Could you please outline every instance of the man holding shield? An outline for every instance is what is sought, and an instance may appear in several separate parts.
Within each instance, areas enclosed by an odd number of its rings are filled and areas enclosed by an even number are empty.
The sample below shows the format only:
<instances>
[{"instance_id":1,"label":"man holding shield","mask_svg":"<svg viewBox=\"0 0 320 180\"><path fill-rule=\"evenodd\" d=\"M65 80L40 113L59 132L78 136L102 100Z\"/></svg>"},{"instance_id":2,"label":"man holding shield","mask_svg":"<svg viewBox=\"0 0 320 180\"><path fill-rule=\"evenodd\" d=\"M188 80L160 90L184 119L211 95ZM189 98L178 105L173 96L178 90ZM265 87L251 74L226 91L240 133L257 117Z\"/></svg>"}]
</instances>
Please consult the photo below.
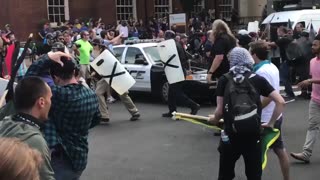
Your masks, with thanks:
<instances>
[{"instance_id":1,"label":"man holding shield","mask_svg":"<svg viewBox=\"0 0 320 180\"><path fill-rule=\"evenodd\" d=\"M190 108L191 108L191 110L190 114L194 115L197 114L198 110L200 109L200 105L191 100L190 98L186 96L182 89L183 83L183 81L182 81L174 83L170 84L169 85L168 105L169 111L170 112L162 114L162 117L172 117L172 112L176 111L176 108L177 100L180 100L182 104ZM187 66L187 59L186 54L183 48L180 43L175 42L178 53L179 58L182 68L185 77L186 73L186 69L185 66ZM175 39L175 34L173 31L169 30L165 32L165 40Z\"/></svg>"}]
</instances>

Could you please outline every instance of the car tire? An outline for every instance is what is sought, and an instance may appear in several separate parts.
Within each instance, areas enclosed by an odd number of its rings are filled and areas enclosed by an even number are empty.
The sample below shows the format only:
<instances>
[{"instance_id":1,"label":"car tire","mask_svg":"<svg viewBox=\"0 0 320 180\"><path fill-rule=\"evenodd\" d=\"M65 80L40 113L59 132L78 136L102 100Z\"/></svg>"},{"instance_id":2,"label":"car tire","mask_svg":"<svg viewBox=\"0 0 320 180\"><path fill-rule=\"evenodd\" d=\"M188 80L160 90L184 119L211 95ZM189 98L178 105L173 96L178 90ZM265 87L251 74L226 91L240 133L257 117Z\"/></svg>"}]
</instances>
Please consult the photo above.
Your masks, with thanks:
<instances>
[{"instance_id":1,"label":"car tire","mask_svg":"<svg viewBox=\"0 0 320 180\"><path fill-rule=\"evenodd\" d=\"M169 83L168 82L164 82L161 86L161 98L163 102L167 103L168 102L169 88Z\"/></svg>"}]
</instances>

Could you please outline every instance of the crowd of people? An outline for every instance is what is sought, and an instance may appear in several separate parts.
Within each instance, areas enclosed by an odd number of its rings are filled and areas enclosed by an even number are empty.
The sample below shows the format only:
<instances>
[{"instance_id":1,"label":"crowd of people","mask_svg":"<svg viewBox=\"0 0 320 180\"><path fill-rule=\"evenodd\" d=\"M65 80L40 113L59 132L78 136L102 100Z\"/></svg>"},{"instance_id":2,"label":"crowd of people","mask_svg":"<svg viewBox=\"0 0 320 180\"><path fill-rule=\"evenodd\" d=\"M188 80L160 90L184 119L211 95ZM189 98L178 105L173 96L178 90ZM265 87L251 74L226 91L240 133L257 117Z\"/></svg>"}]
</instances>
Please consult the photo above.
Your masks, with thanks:
<instances>
[{"instance_id":1,"label":"crowd of people","mask_svg":"<svg viewBox=\"0 0 320 180\"><path fill-rule=\"evenodd\" d=\"M214 113L208 121L217 126L222 117L224 121L223 138L219 144L220 159L219 180L230 180L235 177L234 166L241 155L245 160L247 179L252 180L260 180L262 175L261 163L261 128L274 128L282 130L284 103L294 100L295 96L291 86L293 81L297 81L297 85L302 88L302 96L308 99L312 91L309 112L309 127L302 153L291 153L291 157L309 164L320 123L320 91L319 87L320 75L317 71L320 67L320 35L313 37L311 32L306 30L300 22L293 30L283 26L269 28L270 32L250 32L243 30L233 33L225 21L218 19L213 22L210 31L198 20L192 21L191 34L178 34L173 27L170 31L165 17L158 20L154 19L149 22L149 29L145 29L142 21L135 22L131 19L120 22L118 26L105 26L100 19L96 21L82 22L76 19L73 23L68 22L61 26L59 31L52 31L49 24L45 23L39 35L42 39L42 45L36 53L39 57L27 68L24 66L14 93L13 102L7 102L6 106L14 106L15 112L0 121L0 145L1 159L6 157L7 161L0 161L0 179L19 179L22 174L17 174L19 167L24 176L33 179L79 179L87 164L89 148L88 143L89 130L100 123L109 123L110 117L107 102L114 101L109 84L94 70L90 66L90 62L100 55L106 49L113 53L113 46L122 43L129 38L155 38L163 40L174 39L181 64L186 65L188 48L194 50L197 46L206 60L208 72L207 77L208 82L219 80L216 92L217 106ZM200 106L184 94L181 82L169 85L168 112L161 115L165 117L172 117L172 113L177 110L178 101L190 108L193 115L198 113ZM12 61L16 47L14 33L8 24L1 37L6 46L1 76L7 79L11 78ZM279 160L284 180L289 180L289 159L281 134L272 147ZM131 116L130 121L139 120L140 114L138 109L130 98L129 93L118 95ZM22 158L28 156L28 161L23 163L14 158L17 154ZM284 84L286 94L283 98L280 94L280 83ZM187 67L183 66L184 75L188 74ZM14 170L9 172L8 165Z\"/></svg>"}]
</instances>

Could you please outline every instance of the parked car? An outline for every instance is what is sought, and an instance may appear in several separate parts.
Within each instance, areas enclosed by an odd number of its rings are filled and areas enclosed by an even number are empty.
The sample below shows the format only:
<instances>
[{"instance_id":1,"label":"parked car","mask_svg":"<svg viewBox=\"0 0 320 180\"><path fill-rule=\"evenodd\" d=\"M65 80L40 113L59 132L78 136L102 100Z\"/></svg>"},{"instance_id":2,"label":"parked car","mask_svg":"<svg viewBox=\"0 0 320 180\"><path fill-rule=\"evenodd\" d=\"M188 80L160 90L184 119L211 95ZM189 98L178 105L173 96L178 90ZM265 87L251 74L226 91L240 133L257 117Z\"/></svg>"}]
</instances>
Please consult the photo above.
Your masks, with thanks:
<instances>
[{"instance_id":1,"label":"parked car","mask_svg":"<svg viewBox=\"0 0 320 180\"><path fill-rule=\"evenodd\" d=\"M125 67L131 75L136 81L136 84L128 91L143 92L151 93L156 96L160 96L163 101L167 103L169 86L164 71L164 66L161 61L159 53L157 49L157 43L153 42L149 43L128 43L124 45L120 45L114 46L114 51L115 55L118 59ZM216 82L208 84L206 80L207 74L207 70L202 68L191 66L192 74L188 75L184 84L184 90L190 97L195 98L204 98L211 101L211 102L215 102L215 96Z\"/></svg>"}]
</instances>

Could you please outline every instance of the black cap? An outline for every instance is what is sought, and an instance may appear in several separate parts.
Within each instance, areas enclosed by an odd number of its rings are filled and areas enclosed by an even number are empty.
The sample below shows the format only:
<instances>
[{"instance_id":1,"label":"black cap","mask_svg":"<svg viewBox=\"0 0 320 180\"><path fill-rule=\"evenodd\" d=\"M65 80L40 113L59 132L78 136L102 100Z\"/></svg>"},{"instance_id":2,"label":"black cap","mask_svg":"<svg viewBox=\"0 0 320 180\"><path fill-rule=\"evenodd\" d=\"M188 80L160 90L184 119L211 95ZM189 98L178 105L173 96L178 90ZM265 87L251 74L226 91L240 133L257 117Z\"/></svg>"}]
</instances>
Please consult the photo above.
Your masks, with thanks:
<instances>
[{"instance_id":1,"label":"black cap","mask_svg":"<svg viewBox=\"0 0 320 180\"><path fill-rule=\"evenodd\" d=\"M176 35L174 31L170 30L167 30L165 33L165 38L164 36L165 40L174 39Z\"/></svg>"},{"instance_id":2,"label":"black cap","mask_svg":"<svg viewBox=\"0 0 320 180\"><path fill-rule=\"evenodd\" d=\"M59 42L55 42L52 46L51 50L54 52L61 51L61 52L65 52L65 45L63 43Z\"/></svg>"}]
</instances>

